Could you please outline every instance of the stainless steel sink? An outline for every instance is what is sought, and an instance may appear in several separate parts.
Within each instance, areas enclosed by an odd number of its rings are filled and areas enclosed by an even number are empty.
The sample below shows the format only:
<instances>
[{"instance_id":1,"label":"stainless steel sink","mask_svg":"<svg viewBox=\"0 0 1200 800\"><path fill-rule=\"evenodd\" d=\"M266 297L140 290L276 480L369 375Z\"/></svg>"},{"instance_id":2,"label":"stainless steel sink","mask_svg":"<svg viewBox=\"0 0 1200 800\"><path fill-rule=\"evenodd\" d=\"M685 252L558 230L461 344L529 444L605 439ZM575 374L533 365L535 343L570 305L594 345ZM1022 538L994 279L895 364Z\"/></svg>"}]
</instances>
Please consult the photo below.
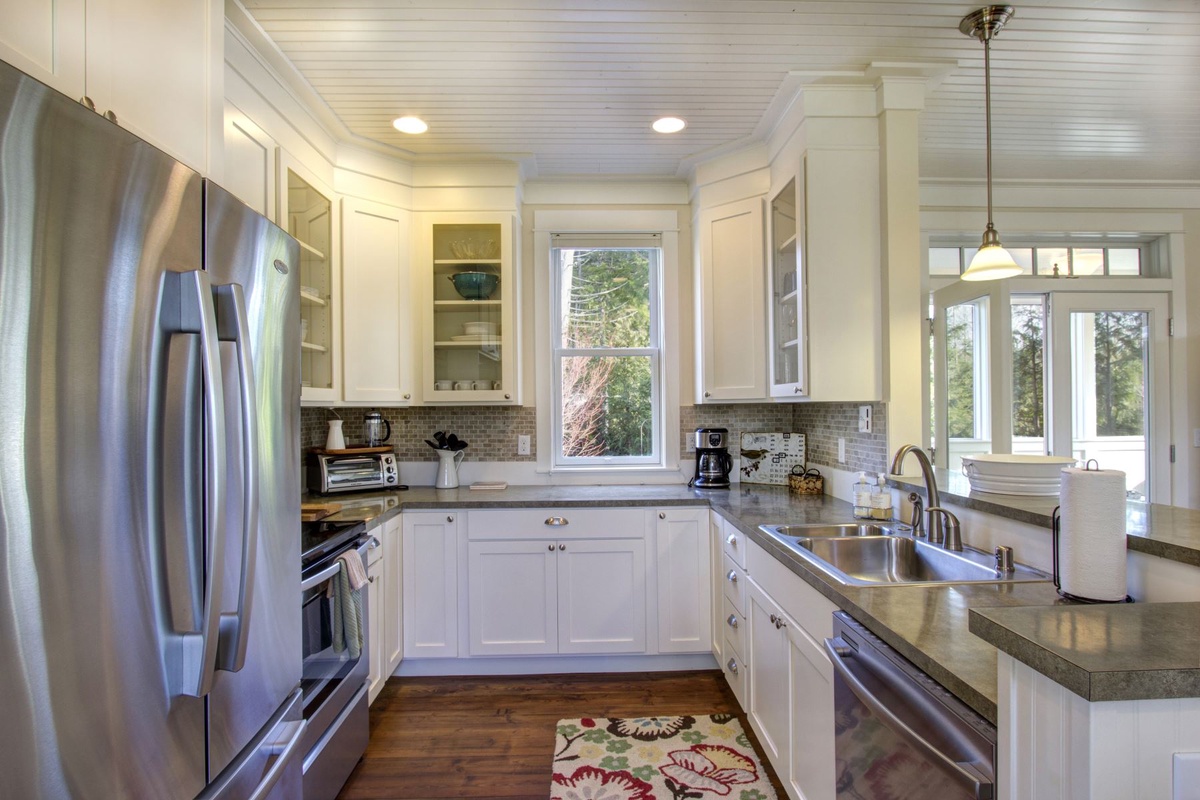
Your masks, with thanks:
<instances>
[{"instance_id":1,"label":"stainless steel sink","mask_svg":"<svg viewBox=\"0 0 1200 800\"><path fill-rule=\"evenodd\" d=\"M1013 573L997 573L993 555L967 547L961 552L952 552L923 540L900 534L823 533L809 536L788 535L785 531L802 531L807 526L761 526L769 533L788 546L803 559L833 579L845 585L864 586L928 585L939 584L1035 582L1049 580L1050 576L1028 567L1018 565ZM841 528L850 531L859 525L814 527L809 530L825 531Z\"/></svg>"},{"instance_id":2,"label":"stainless steel sink","mask_svg":"<svg viewBox=\"0 0 1200 800\"><path fill-rule=\"evenodd\" d=\"M794 538L877 536L894 534L902 530L907 531L907 526L900 527L895 523L852 522L836 524L821 523L813 524L768 525L760 526L762 530L777 537Z\"/></svg>"}]
</instances>

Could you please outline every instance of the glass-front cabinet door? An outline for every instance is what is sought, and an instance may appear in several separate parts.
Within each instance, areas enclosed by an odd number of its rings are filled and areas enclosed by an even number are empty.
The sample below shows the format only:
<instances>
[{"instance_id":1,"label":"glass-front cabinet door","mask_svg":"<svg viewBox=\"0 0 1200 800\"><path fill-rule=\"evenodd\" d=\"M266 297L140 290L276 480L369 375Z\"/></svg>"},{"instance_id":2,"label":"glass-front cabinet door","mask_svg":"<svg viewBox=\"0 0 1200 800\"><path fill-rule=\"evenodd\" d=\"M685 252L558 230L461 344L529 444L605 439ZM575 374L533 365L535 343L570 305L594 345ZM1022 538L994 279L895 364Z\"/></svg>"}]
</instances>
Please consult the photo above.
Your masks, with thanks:
<instances>
[{"instance_id":1,"label":"glass-front cabinet door","mask_svg":"<svg viewBox=\"0 0 1200 800\"><path fill-rule=\"evenodd\" d=\"M799 398L807 395L806 370L806 330L804 317L803 222L802 197L797 187L804 184L792 178L771 201L771 255L769 278L770 367L771 371L770 395L779 398Z\"/></svg>"},{"instance_id":2,"label":"glass-front cabinet door","mask_svg":"<svg viewBox=\"0 0 1200 800\"><path fill-rule=\"evenodd\" d=\"M301 399L307 402L339 401L340 307L338 284L336 208L332 191L300 166L281 155L281 174L280 212L281 226L300 242L301 376Z\"/></svg>"},{"instance_id":3,"label":"glass-front cabinet door","mask_svg":"<svg viewBox=\"0 0 1200 800\"><path fill-rule=\"evenodd\" d=\"M513 264L512 217L497 215L475 216L439 214L428 224L427 243L430 256L431 288L425 337L424 368L424 398L426 402L507 404L517 402L516 369L516 318L514 311L515 287Z\"/></svg>"}]
</instances>

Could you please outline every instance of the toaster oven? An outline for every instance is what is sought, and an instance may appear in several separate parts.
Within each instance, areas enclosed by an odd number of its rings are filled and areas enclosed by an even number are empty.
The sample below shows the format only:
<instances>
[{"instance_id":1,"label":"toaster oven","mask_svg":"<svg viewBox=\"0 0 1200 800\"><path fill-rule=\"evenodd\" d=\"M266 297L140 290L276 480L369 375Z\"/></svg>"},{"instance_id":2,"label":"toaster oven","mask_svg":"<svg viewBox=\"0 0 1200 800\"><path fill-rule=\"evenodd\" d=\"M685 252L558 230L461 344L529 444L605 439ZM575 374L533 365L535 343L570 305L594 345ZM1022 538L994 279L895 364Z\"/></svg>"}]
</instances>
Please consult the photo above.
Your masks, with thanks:
<instances>
[{"instance_id":1,"label":"toaster oven","mask_svg":"<svg viewBox=\"0 0 1200 800\"><path fill-rule=\"evenodd\" d=\"M342 454L311 454L308 468L308 490L324 494L332 494L341 492L400 488L398 468L394 452L382 453Z\"/></svg>"}]
</instances>

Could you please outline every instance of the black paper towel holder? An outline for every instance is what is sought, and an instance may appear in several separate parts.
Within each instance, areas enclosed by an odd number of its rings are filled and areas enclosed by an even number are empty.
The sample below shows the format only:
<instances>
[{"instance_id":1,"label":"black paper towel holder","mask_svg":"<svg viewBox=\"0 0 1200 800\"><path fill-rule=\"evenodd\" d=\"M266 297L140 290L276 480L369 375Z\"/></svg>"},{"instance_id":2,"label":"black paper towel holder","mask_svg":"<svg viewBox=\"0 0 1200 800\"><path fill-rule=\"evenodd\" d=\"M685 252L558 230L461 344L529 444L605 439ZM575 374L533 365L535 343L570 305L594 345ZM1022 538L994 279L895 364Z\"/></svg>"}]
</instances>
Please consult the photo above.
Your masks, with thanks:
<instances>
[{"instance_id":1,"label":"black paper towel holder","mask_svg":"<svg viewBox=\"0 0 1200 800\"><path fill-rule=\"evenodd\" d=\"M1059 566L1059 546L1061 519L1060 507L1056 506L1052 513L1052 566L1053 582L1058 594L1066 600L1086 604L1134 603L1134 599L1129 595L1117 600L1107 600L1083 597L1063 591L1061 585ZM1089 469L1085 464L1085 469Z\"/></svg>"}]
</instances>

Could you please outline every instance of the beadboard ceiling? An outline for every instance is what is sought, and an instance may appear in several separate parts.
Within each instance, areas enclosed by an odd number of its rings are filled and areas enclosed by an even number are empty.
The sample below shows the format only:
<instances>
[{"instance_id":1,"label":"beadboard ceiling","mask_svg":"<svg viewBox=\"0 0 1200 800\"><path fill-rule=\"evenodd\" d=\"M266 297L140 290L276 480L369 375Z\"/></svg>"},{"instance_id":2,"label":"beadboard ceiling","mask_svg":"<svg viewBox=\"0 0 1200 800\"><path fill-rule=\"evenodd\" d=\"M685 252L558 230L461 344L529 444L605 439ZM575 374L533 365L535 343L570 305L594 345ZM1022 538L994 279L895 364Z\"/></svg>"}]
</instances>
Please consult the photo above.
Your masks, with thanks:
<instances>
[{"instance_id":1,"label":"beadboard ceiling","mask_svg":"<svg viewBox=\"0 0 1200 800\"><path fill-rule=\"evenodd\" d=\"M245 7L351 133L428 158L521 157L533 176L681 177L697 159L763 138L802 73L855 72L874 62L946 61L947 75L931 92L922 116L921 175L927 178L974 178L983 174L983 47L957 30L959 18L983 4L968 2L861 2L854 0L277 0L246 0ZM998 178L1200 180L1200 0L1044 0L1016 5L1016 15L992 44L995 170ZM668 136L652 133L648 125L660 115L679 115L690 123L684 133ZM407 113L426 119L430 132L417 137L397 133L389 121Z\"/></svg>"}]
</instances>

